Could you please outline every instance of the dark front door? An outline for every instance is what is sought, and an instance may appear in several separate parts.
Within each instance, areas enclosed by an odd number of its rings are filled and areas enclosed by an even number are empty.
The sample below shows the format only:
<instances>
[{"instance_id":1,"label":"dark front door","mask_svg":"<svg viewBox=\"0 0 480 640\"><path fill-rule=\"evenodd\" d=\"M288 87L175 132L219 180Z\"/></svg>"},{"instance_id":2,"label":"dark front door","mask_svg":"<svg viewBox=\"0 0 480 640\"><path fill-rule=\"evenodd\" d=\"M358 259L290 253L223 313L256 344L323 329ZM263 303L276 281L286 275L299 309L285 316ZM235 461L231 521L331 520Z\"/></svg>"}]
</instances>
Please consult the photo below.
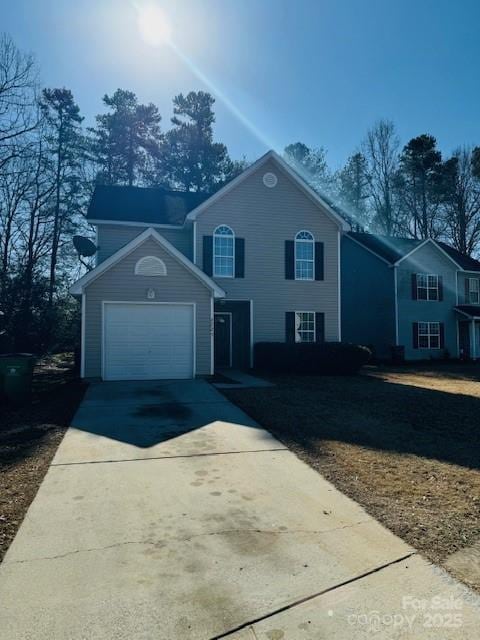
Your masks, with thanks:
<instances>
[{"instance_id":1,"label":"dark front door","mask_svg":"<svg viewBox=\"0 0 480 640\"><path fill-rule=\"evenodd\" d=\"M232 316L231 313L214 313L214 338L215 368L220 368L231 367Z\"/></svg>"}]
</instances>

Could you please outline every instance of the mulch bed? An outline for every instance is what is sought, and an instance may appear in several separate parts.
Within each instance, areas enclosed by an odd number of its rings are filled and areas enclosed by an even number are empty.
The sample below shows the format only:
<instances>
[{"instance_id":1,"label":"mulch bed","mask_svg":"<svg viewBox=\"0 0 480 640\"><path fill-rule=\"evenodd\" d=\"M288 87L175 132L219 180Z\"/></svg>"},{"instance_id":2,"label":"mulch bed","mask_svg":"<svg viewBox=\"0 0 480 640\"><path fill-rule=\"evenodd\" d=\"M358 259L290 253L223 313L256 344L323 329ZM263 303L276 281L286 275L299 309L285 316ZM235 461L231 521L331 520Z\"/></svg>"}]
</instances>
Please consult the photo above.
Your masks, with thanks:
<instances>
[{"instance_id":1,"label":"mulch bed","mask_svg":"<svg viewBox=\"0 0 480 640\"><path fill-rule=\"evenodd\" d=\"M480 367L471 365L434 368L430 365L409 369L369 368L365 374L352 377L314 377L284 376L275 378L276 387L238 390L223 390L224 394L276 436L306 462L361 505L373 516L435 563L442 563L453 553L476 542L480 536Z\"/></svg>"},{"instance_id":2,"label":"mulch bed","mask_svg":"<svg viewBox=\"0 0 480 640\"><path fill-rule=\"evenodd\" d=\"M31 404L18 408L6 405L4 399L0 405L0 562L4 556L20 525L30 504L36 493L60 442L85 392L86 385L80 381L73 371L73 359L71 354L60 354L42 359L35 368L32 399Z\"/></svg>"}]
</instances>

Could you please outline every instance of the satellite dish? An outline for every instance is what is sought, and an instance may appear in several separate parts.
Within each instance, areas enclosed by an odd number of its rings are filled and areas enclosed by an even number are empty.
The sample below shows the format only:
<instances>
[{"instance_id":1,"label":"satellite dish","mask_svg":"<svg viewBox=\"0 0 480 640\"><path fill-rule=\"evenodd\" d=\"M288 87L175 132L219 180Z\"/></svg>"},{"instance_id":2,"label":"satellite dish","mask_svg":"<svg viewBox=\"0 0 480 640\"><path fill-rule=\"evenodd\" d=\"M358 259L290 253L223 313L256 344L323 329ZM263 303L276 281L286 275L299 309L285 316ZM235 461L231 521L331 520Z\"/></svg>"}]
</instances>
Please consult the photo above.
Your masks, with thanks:
<instances>
[{"instance_id":1,"label":"satellite dish","mask_svg":"<svg viewBox=\"0 0 480 640\"><path fill-rule=\"evenodd\" d=\"M96 245L89 239L83 236L75 235L73 238L73 243L75 248L80 256L87 257L91 257L96 253L97 249Z\"/></svg>"}]
</instances>

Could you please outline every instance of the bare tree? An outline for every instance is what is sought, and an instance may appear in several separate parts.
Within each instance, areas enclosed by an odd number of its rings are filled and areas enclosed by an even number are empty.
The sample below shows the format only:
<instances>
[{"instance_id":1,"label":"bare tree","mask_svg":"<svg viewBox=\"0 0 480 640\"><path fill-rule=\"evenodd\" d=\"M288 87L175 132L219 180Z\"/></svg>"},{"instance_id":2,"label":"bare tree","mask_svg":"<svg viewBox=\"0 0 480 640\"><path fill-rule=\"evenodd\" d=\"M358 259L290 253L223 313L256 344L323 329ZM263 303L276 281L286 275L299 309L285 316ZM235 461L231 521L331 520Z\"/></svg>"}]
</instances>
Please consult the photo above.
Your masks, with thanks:
<instances>
[{"instance_id":1,"label":"bare tree","mask_svg":"<svg viewBox=\"0 0 480 640\"><path fill-rule=\"evenodd\" d=\"M451 159L446 163L449 174L449 191L446 203L446 222L449 232L447 239L461 252L470 255L476 252L480 245L480 176L477 176L476 165L477 157L470 147L461 147L454 151Z\"/></svg>"},{"instance_id":2,"label":"bare tree","mask_svg":"<svg viewBox=\"0 0 480 640\"><path fill-rule=\"evenodd\" d=\"M2 34L0 38L0 171L19 152L20 137L34 130L37 125L36 95L37 73L33 56L29 54L22 53L7 34Z\"/></svg>"},{"instance_id":3,"label":"bare tree","mask_svg":"<svg viewBox=\"0 0 480 640\"><path fill-rule=\"evenodd\" d=\"M373 210L373 224L380 231L389 235L393 234L398 231L399 223L395 199L395 182L398 166L399 139L396 133L394 123L388 120L379 120L368 132L363 145L363 153L367 161L368 167L367 171Z\"/></svg>"}]
</instances>

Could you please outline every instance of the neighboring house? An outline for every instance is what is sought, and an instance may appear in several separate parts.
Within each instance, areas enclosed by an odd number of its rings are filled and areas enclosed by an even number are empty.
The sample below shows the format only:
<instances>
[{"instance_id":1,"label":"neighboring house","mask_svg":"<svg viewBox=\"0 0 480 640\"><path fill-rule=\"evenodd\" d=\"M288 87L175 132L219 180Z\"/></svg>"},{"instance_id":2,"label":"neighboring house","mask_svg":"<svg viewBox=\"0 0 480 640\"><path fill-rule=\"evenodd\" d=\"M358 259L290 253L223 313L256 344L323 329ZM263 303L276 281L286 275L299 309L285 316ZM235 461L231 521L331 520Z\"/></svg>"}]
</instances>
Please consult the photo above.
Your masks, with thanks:
<instances>
[{"instance_id":1,"label":"neighboring house","mask_svg":"<svg viewBox=\"0 0 480 640\"><path fill-rule=\"evenodd\" d=\"M181 378L212 374L215 368L252 366L254 344L260 341L337 341L341 339L340 294L340 255L341 235L350 229L344 218L316 193L275 152L269 152L212 196L132 187L97 187L86 218L97 229L97 266L71 286L71 292L82 300L82 376L107 380Z\"/></svg>"},{"instance_id":2,"label":"neighboring house","mask_svg":"<svg viewBox=\"0 0 480 640\"><path fill-rule=\"evenodd\" d=\"M389 357L393 345L404 346L406 359L443 358L447 353L452 357L467 356L475 359L480 356L480 262L466 256L442 242L381 236L365 233L348 232L342 238L342 335L344 340L370 345L379 358Z\"/></svg>"}]
</instances>

